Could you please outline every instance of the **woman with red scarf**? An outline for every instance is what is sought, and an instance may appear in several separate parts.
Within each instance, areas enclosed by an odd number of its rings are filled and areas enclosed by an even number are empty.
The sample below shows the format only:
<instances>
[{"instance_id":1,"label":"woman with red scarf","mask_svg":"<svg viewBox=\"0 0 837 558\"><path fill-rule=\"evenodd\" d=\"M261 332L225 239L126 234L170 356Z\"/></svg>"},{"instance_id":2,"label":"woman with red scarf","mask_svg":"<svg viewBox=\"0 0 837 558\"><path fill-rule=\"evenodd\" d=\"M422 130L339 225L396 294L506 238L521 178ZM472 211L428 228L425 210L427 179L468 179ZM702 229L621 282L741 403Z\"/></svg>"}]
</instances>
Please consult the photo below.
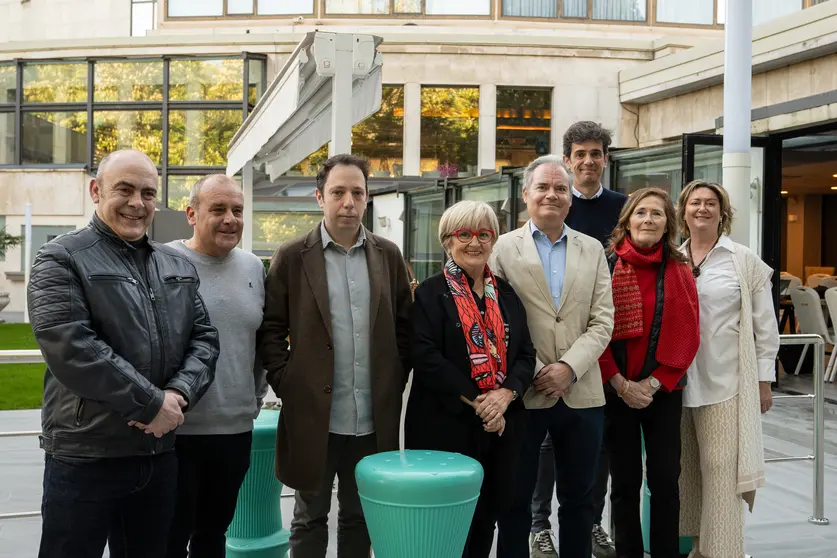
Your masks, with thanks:
<instances>
[{"instance_id":1,"label":"woman with red scarf","mask_svg":"<svg viewBox=\"0 0 837 558\"><path fill-rule=\"evenodd\" d=\"M535 350L531 341L523 304L507 282L494 276L487 263L496 240L499 223L492 208L483 202L462 201L447 209L440 219L439 239L450 259L441 272L427 279L416 289L412 318L411 358L413 365L413 378L405 420L405 446L410 449L428 449L460 453L478 460L484 469L484 479L463 556L477 558L487 558L491 552L497 518L512 502L518 455L521 449L525 427L525 411L521 398L534 378Z\"/></svg>"},{"instance_id":2,"label":"woman with red scarf","mask_svg":"<svg viewBox=\"0 0 837 558\"><path fill-rule=\"evenodd\" d=\"M622 211L608 249L613 278L614 328L611 342L600 361L607 402L605 409L605 442L611 457L611 494L617 558L642 558L644 554L640 520L640 493L643 477L641 444L644 437L648 486L651 496L650 555L654 558L679 558L679 525L680 425L685 375L699 348L699 307L694 276L674 241L677 228L673 204L665 190L646 188L634 193Z\"/></svg>"}]
</instances>

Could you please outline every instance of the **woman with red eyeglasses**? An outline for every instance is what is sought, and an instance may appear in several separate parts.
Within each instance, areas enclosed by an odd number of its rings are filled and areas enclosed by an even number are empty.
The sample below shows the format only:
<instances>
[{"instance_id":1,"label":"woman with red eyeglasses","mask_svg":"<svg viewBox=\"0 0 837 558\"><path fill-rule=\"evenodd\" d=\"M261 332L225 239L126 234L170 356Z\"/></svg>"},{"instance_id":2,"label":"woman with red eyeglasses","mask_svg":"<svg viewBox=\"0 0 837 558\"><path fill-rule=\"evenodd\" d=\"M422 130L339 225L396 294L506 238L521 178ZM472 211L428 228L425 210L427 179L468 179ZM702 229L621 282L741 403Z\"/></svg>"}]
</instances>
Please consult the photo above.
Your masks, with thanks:
<instances>
[{"instance_id":1,"label":"woman with red eyeglasses","mask_svg":"<svg viewBox=\"0 0 837 558\"><path fill-rule=\"evenodd\" d=\"M498 220L491 207L482 202L462 201L447 209L440 219L439 238L449 259L442 272L427 279L416 290L412 318L412 347L413 379L405 421L405 446L410 449L428 449L460 453L476 459L483 467L485 476L463 557L488 557L493 541L495 524L500 513L511 504L517 460L523 441L524 407L520 398L534 378L535 351L531 341L523 304L507 282L494 276L487 263L497 238Z\"/></svg>"}]
</instances>

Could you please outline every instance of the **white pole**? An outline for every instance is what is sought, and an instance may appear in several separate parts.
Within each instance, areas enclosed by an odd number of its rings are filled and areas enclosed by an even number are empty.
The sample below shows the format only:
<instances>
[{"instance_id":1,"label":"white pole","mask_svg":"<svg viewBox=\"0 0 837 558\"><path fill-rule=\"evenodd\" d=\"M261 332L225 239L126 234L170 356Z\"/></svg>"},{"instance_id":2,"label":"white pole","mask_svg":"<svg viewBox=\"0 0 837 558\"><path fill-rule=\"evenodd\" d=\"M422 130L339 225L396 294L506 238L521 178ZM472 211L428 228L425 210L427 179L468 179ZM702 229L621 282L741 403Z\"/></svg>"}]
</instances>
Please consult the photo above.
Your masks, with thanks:
<instances>
[{"instance_id":1,"label":"white pole","mask_svg":"<svg viewBox=\"0 0 837 558\"><path fill-rule=\"evenodd\" d=\"M32 205L30 201L25 204L24 245L24 286L25 292L28 291L28 285L30 277L30 271L32 259ZM24 307L24 322L29 324L29 319L28 298Z\"/></svg>"},{"instance_id":2,"label":"white pole","mask_svg":"<svg viewBox=\"0 0 837 558\"><path fill-rule=\"evenodd\" d=\"M329 156L340 154L351 153L352 117L353 48L352 35L335 34L335 72L332 78L332 120L331 141L329 145Z\"/></svg>"},{"instance_id":3,"label":"white pole","mask_svg":"<svg viewBox=\"0 0 837 558\"><path fill-rule=\"evenodd\" d=\"M245 219L242 237L242 249L248 252L253 252L253 236L255 224L254 219L254 195L253 193L254 171L252 159L246 163L242 169L242 184L244 203L244 211Z\"/></svg>"},{"instance_id":4,"label":"white pole","mask_svg":"<svg viewBox=\"0 0 837 558\"><path fill-rule=\"evenodd\" d=\"M749 247L750 243L750 143L752 64L752 0L727 0L726 5L724 94L723 159L723 184L729 193L735 213L732 229L732 239Z\"/></svg>"}]
</instances>

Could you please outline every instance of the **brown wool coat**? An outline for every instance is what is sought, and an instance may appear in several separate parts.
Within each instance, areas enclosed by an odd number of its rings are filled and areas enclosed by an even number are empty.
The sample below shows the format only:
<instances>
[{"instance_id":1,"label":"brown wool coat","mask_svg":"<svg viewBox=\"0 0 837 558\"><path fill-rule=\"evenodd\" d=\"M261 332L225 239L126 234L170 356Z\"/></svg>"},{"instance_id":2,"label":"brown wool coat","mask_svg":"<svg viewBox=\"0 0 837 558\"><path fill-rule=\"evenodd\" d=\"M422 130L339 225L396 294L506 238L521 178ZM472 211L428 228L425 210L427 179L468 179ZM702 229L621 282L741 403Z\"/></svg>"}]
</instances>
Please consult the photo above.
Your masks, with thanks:
<instances>
[{"instance_id":1,"label":"brown wool coat","mask_svg":"<svg viewBox=\"0 0 837 558\"><path fill-rule=\"evenodd\" d=\"M277 434L276 476L284 485L297 490L321 490L323 481L329 432L331 397L334 362L327 281L321 232L319 223L311 232L280 247L273 256L266 280L264 322L259 333L259 348L269 383L282 402ZM365 249L370 281L371 307L370 314L373 415L379 452L398 449L402 395L409 372L409 315L412 302L410 285L404 260L396 245L367 231Z\"/></svg>"}]
</instances>

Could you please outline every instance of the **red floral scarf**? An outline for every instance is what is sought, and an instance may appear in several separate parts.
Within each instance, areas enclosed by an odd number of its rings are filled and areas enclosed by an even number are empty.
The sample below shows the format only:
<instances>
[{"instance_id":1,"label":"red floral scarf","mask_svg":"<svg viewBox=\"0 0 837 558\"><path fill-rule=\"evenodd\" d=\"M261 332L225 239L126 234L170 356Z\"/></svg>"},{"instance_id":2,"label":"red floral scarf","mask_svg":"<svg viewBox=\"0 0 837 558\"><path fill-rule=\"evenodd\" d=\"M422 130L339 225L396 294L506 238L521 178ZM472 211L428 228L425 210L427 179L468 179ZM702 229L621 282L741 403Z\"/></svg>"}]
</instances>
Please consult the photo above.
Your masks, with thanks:
<instances>
[{"instance_id":1,"label":"red floral scarf","mask_svg":"<svg viewBox=\"0 0 837 558\"><path fill-rule=\"evenodd\" d=\"M664 276L664 300L660 335L655 357L658 363L678 369L686 369L691 363L700 344L699 326L699 307L695 280L688 266L672 259L667 259ZM613 300L615 311L612 341L639 337L643 335L643 303L635 268L654 266L663 262L663 242L651 253L639 251L630 240L626 239L614 249L618 256L613 275Z\"/></svg>"},{"instance_id":2,"label":"red floral scarf","mask_svg":"<svg viewBox=\"0 0 837 558\"><path fill-rule=\"evenodd\" d=\"M483 318L472 294L466 274L451 258L443 270L451 294L455 303L467 346L471 368L471 376L483 393L499 388L507 375L507 342L504 321L500 310L496 288L496 280L487 265L484 272L484 286L486 310Z\"/></svg>"}]
</instances>

